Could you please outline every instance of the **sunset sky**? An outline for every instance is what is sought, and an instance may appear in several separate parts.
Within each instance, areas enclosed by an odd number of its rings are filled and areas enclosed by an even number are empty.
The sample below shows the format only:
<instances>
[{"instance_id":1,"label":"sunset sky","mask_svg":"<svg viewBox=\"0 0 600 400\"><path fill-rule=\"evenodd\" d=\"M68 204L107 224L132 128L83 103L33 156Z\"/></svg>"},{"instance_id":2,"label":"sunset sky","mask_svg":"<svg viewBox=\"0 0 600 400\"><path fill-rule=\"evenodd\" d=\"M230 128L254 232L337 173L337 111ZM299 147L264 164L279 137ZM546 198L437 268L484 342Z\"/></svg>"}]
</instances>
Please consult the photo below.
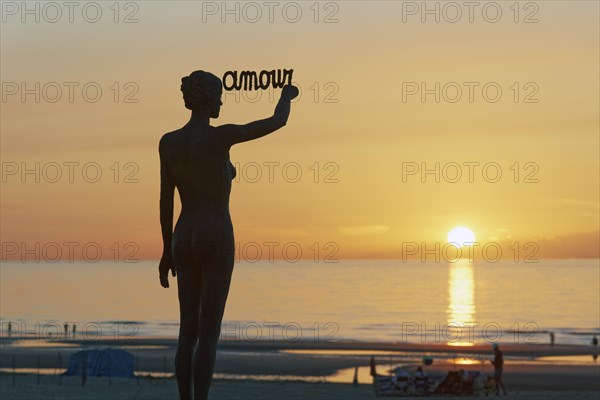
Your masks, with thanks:
<instances>
[{"instance_id":1,"label":"sunset sky","mask_svg":"<svg viewBox=\"0 0 600 400\"><path fill-rule=\"evenodd\" d=\"M159 180L158 140L165 133L182 127L189 118L180 90L181 78L200 68L221 77L228 70L294 69L294 81L302 91L292 110L287 126L267 137L234 146L230 153L240 179L233 183L230 205L236 240L242 245L252 242L298 242L306 259L315 255L308 249L316 242L325 256L327 243L337 243L337 258L401 258L403 242L445 242L449 231L456 226L470 227L479 242L538 243L540 257L598 257L599 203L599 31L597 2L538 1L539 10L521 9L518 24L508 2L502 2L502 18L496 23L487 22L478 8L471 24L466 14L455 23L407 14L402 2L338 2L327 10L321 2L317 24L311 2L301 3L302 16L297 23L286 22L278 8L271 24L265 8L259 22L229 19L223 24L220 15L203 15L202 3L145 1L136 3L139 9L120 10L119 21L134 10L138 23L115 23L107 2L100 22L87 23L76 8L72 24L65 14L59 22L21 20L21 15L4 12L1 30L1 155L2 159L1 232L3 245L10 243L100 243L108 260L110 243L138 243L137 259L159 258L162 250L158 210ZM276 102L265 90L257 101L225 93L220 117L211 124L242 123L271 116ZM102 89L102 97L95 104L84 99L81 88L92 81ZM440 164L440 182L431 174L402 176L408 167L432 168ZM407 94L409 88L433 88L440 82L440 102L435 103L435 95ZM88 164L92 181L98 164L103 176L94 184L82 178L82 166ZM32 89L40 81L40 103L32 93L21 99L21 83ZM32 173L21 179L22 166L33 169L40 162L40 183ZM483 95L494 96L497 86L503 91L497 102L486 100ZM56 164L62 166L62 178L52 183ZM76 82L72 103L65 82ZM462 179L452 183L457 165L462 167ZM52 104L56 86L62 87L62 97ZM67 165L74 165L74 182L69 182ZM257 165L262 166L262 178L253 183ZM135 91L136 103L125 103L124 98ZM537 23L522 22L534 10ZM474 165L473 182L469 182L467 165ZM275 165L273 182L268 181L269 165ZM303 176L291 183L298 165ZM453 103L459 86L463 96ZM493 181L499 166L503 176ZM339 22L324 23L327 15ZM469 85L475 89L469 102ZM290 175L281 175L285 164Z\"/></svg>"}]
</instances>

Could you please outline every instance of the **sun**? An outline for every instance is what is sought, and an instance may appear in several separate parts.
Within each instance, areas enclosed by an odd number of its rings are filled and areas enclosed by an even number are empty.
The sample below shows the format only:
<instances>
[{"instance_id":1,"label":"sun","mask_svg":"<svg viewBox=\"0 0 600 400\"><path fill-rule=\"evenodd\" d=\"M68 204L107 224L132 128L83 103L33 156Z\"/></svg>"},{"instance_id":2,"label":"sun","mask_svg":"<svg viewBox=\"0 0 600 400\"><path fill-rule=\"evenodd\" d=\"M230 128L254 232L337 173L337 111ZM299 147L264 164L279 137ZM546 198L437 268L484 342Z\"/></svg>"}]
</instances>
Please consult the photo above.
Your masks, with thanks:
<instances>
[{"instance_id":1,"label":"sun","mask_svg":"<svg viewBox=\"0 0 600 400\"><path fill-rule=\"evenodd\" d=\"M448 233L448 237L447 239L448 243L452 243L458 246L458 247L462 247L471 243L475 242L475 236L473 232L467 227L460 226L454 228Z\"/></svg>"}]
</instances>

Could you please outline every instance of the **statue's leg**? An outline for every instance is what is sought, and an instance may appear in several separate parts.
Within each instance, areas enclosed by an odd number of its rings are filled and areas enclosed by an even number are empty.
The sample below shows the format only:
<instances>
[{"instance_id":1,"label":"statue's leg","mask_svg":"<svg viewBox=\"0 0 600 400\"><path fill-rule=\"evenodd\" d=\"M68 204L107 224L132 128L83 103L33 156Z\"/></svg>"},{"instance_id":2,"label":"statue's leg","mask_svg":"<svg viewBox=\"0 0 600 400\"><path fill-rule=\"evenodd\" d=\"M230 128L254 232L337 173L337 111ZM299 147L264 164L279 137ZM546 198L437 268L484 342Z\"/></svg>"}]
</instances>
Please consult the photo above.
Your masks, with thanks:
<instances>
[{"instance_id":1,"label":"statue's leg","mask_svg":"<svg viewBox=\"0 0 600 400\"><path fill-rule=\"evenodd\" d=\"M194 360L194 386L195 400L207 400L213 374L216 355L216 349L226 302L228 296L234 263L234 256L233 251L223 251L222 243L215 249L219 250L207 258L207 263L202 266L202 301L200 313L199 340Z\"/></svg>"},{"instance_id":2,"label":"statue's leg","mask_svg":"<svg viewBox=\"0 0 600 400\"><path fill-rule=\"evenodd\" d=\"M179 388L180 400L192 400L192 363L194 347L197 344L201 296L200 266L194 265L178 266L177 283L178 281L178 293L180 308L180 324L178 348L176 354L175 363L177 383Z\"/></svg>"}]
</instances>

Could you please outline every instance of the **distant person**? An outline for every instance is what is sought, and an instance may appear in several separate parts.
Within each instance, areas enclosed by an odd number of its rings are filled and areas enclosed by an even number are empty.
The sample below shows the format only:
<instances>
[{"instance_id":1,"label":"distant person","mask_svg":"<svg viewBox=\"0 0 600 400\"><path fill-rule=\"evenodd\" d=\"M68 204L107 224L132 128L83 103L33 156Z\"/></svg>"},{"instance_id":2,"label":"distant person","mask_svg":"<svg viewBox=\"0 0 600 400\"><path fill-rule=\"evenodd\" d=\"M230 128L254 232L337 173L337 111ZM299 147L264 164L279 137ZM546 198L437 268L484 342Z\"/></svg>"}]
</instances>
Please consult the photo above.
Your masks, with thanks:
<instances>
[{"instance_id":1,"label":"distant person","mask_svg":"<svg viewBox=\"0 0 600 400\"><path fill-rule=\"evenodd\" d=\"M8 335L11 336L12 334L12 322L8 322Z\"/></svg>"},{"instance_id":2,"label":"distant person","mask_svg":"<svg viewBox=\"0 0 600 400\"><path fill-rule=\"evenodd\" d=\"M494 365L494 376L496 395L499 395L499 389L501 385L503 392L504 396L507 394L502 380L503 366L503 354L499 347L500 346L496 343L493 344L494 352L494 360L490 362Z\"/></svg>"},{"instance_id":3,"label":"distant person","mask_svg":"<svg viewBox=\"0 0 600 400\"><path fill-rule=\"evenodd\" d=\"M68 338L68 327L69 327L68 323L64 323L64 334L65 338Z\"/></svg>"},{"instance_id":4,"label":"distant person","mask_svg":"<svg viewBox=\"0 0 600 400\"><path fill-rule=\"evenodd\" d=\"M169 288L169 272L177 278L180 319L179 338L175 359L176 379L181 400L200 400L207 399L212 379L220 330L231 281L235 257L234 230L229 208L229 199L233 180L237 174L228 154L232 146L263 137L285 126L290 113L291 101L300 94L298 88L291 85L284 85L272 116L242 125L227 124L219 126L210 126L210 120L219 117L223 87L221 79L210 73L200 70L182 78L181 89L185 106L192 113L189 121L182 127L162 136L159 143L160 169L160 217L163 245L163 252L159 265L159 279L162 287ZM181 201L181 212L173 231L174 194L176 187Z\"/></svg>"},{"instance_id":5,"label":"distant person","mask_svg":"<svg viewBox=\"0 0 600 400\"><path fill-rule=\"evenodd\" d=\"M415 378L419 378L422 379L426 378L426 375L422 367L420 365L415 372Z\"/></svg>"},{"instance_id":6,"label":"distant person","mask_svg":"<svg viewBox=\"0 0 600 400\"><path fill-rule=\"evenodd\" d=\"M592 340L592 346L598 346L598 339L595 335Z\"/></svg>"},{"instance_id":7,"label":"distant person","mask_svg":"<svg viewBox=\"0 0 600 400\"><path fill-rule=\"evenodd\" d=\"M555 336L554 332L550 331L552 332L549 332L550 338L550 343L551 347L554 347L555 340Z\"/></svg>"},{"instance_id":8,"label":"distant person","mask_svg":"<svg viewBox=\"0 0 600 400\"><path fill-rule=\"evenodd\" d=\"M75 340L76 334L76 326L74 323L72 326L72 339Z\"/></svg>"}]
</instances>

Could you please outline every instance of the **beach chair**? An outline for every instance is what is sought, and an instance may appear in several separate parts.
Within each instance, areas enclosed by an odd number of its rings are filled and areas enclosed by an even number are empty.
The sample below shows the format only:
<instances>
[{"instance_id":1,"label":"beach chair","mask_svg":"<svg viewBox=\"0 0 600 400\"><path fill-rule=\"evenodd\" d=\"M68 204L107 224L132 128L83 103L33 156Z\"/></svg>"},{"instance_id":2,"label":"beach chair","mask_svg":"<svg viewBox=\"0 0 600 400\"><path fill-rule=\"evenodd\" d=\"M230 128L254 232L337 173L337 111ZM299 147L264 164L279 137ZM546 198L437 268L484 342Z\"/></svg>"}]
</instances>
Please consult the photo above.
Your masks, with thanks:
<instances>
[{"instance_id":1,"label":"beach chair","mask_svg":"<svg viewBox=\"0 0 600 400\"><path fill-rule=\"evenodd\" d=\"M414 386L415 394L427 394L429 389L429 378L426 376L422 377L415 377L414 380Z\"/></svg>"},{"instance_id":2,"label":"beach chair","mask_svg":"<svg viewBox=\"0 0 600 400\"><path fill-rule=\"evenodd\" d=\"M389 375L381 375L377 374L374 378L374 383L376 396L407 396L414 393L414 386L411 378L407 376Z\"/></svg>"},{"instance_id":3,"label":"beach chair","mask_svg":"<svg viewBox=\"0 0 600 400\"><path fill-rule=\"evenodd\" d=\"M435 394L454 395L471 395L475 394L476 381L480 375L479 371L461 371L449 371L446 377L437 387L434 392Z\"/></svg>"},{"instance_id":4,"label":"beach chair","mask_svg":"<svg viewBox=\"0 0 600 400\"><path fill-rule=\"evenodd\" d=\"M396 395L396 391L395 380L393 376L387 376L378 374L373 377L374 381L375 390L376 396L391 396Z\"/></svg>"},{"instance_id":5,"label":"beach chair","mask_svg":"<svg viewBox=\"0 0 600 400\"><path fill-rule=\"evenodd\" d=\"M485 393L485 397L488 397L489 393L493 392L493 391L495 387L495 378L492 376L487 375L484 381L483 388L483 392Z\"/></svg>"},{"instance_id":6,"label":"beach chair","mask_svg":"<svg viewBox=\"0 0 600 400\"><path fill-rule=\"evenodd\" d=\"M458 395L461 393L462 381L462 377L460 371L449 371L446 377L437 387L434 393L436 394L449 395Z\"/></svg>"},{"instance_id":7,"label":"beach chair","mask_svg":"<svg viewBox=\"0 0 600 400\"><path fill-rule=\"evenodd\" d=\"M463 376L462 385L462 394L471 395L476 394L476 383L480 375L480 371L466 371Z\"/></svg>"}]
</instances>

